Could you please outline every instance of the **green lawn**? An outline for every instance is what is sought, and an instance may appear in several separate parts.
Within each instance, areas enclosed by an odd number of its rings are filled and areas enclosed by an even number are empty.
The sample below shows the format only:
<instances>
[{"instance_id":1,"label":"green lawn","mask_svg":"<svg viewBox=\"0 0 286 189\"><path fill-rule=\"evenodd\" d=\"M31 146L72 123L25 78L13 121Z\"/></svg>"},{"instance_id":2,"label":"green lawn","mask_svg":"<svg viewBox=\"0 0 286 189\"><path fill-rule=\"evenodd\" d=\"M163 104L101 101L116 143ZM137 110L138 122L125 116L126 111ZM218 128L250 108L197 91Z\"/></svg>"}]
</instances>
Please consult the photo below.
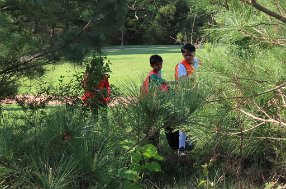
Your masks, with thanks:
<instances>
[{"instance_id":1,"label":"green lawn","mask_svg":"<svg viewBox=\"0 0 286 189\"><path fill-rule=\"evenodd\" d=\"M147 74L147 72L151 70L149 63L149 57L153 54L157 54L161 55L164 60L162 74L163 72L163 77L169 80L173 78L175 65L179 62L182 58L180 51L180 46L125 46L124 48L116 46L108 47L102 49L106 54L108 60L112 63L111 68L112 72L110 76L110 83L114 84L118 86L122 86L131 81L137 84L141 83L141 81ZM35 79L28 79L22 80L22 86L20 89L20 93L24 94L31 93L35 93L38 83L43 81L54 84L57 84L59 79L61 75L65 76L65 81L69 80L69 79L76 71L83 72L85 67L77 65L66 63L61 64L53 65L46 66L48 71L41 78ZM198 55L200 55L200 50L198 50Z\"/></svg>"},{"instance_id":2,"label":"green lawn","mask_svg":"<svg viewBox=\"0 0 286 189\"><path fill-rule=\"evenodd\" d=\"M161 55L164 61L163 66L163 76L172 75L175 73L173 71L176 64L181 58L180 51L180 47L176 46L143 46L141 47L128 47L124 49L117 48L107 49L105 51L109 60L110 60L112 64L111 67L112 71L110 81L113 83L121 85L127 82L125 81L135 81L136 83L140 81L140 79L144 78L147 73L151 70L149 63L149 57L154 54L158 54Z\"/></svg>"}]
</instances>

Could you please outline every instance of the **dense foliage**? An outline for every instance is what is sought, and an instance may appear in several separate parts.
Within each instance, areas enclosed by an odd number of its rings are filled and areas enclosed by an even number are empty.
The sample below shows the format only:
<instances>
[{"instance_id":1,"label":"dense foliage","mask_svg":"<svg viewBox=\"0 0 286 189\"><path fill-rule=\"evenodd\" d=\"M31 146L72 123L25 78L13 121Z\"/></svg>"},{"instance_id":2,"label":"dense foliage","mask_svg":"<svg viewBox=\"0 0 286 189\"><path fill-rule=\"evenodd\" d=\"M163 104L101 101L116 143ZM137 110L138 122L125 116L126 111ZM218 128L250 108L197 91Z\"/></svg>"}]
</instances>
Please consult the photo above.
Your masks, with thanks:
<instances>
[{"instance_id":1,"label":"dense foliage","mask_svg":"<svg viewBox=\"0 0 286 189\"><path fill-rule=\"evenodd\" d=\"M15 82L20 78L18 77L24 74L30 76L43 74L42 65L57 62L61 60L67 60L77 62L81 61L93 50L98 50L105 39L112 35L112 32L117 30L118 25L123 21L125 10L125 0L111 1L96 1L92 0L86 1L48 1L40 0L36 1L6 0L0 2L0 20L1 24L0 35L1 40L0 67L0 87L9 89L16 86ZM9 95L6 93L14 94L15 90L10 90L3 93L1 89L0 96Z\"/></svg>"}]
</instances>

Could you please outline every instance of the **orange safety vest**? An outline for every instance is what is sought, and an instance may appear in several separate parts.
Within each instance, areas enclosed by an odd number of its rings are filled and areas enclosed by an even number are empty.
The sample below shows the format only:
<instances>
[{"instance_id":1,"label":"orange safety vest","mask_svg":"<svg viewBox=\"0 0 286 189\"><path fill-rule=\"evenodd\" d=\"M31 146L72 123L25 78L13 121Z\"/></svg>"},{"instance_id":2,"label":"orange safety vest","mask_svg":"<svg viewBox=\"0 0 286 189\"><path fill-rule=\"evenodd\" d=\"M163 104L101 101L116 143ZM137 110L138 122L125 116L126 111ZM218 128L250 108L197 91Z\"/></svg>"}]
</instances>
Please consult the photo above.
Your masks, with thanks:
<instances>
[{"instance_id":1,"label":"orange safety vest","mask_svg":"<svg viewBox=\"0 0 286 189\"><path fill-rule=\"evenodd\" d=\"M97 86L95 86L96 89L100 91L103 90L107 90L107 96L101 96L97 97L99 101L105 104L107 104L110 100L111 90L108 79L107 77L103 77L99 82ZM88 90L87 89L84 93L83 97L82 95L82 99L87 105L89 102L89 101L95 98L96 98L96 93L98 92L94 91L92 92ZM83 82L86 83L86 81L87 77L85 78L84 78Z\"/></svg>"},{"instance_id":2,"label":"orange safety vest","mask_svg":"<svg viewBox=\"0 0 286 189\"><path fill-rule=\"evenodd\" d=\"M153 71L150 71L148 75L144 81L142 86L140 88L140 94L143 95L148 93L149 89L150 77L152 74L156 74L159 77L161 77L161 74L157 73L152 70ZM168 87L164 82L162 85L161 83L160 90L163 91L168 92Z\"/></svg>"},{"instance_id":3,"label":"orange safety vest","mask_svg":"<svg viewBox=\"0 0 286 189\"><path fill-rule=\"evenodd\" d=\"M180 63L183 64L186 69L187 73L187 76L191 75L195 70L193 66L191 65L184 59L184 60L177 64L175 68L175 80L178 80L179 79L178 74L179 76L178 71L178 67Z\"/></svg>"}]
</instances>

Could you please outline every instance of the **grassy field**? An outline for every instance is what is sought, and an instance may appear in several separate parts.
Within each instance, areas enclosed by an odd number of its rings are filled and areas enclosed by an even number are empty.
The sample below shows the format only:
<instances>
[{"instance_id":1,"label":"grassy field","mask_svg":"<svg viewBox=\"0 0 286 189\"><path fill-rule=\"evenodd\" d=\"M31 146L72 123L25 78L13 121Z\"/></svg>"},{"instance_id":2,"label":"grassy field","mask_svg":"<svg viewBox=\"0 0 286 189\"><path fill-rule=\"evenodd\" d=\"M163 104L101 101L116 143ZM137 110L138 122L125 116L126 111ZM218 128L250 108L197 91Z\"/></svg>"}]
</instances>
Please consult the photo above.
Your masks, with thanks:
<instances>
[{"instance_id":1,"label":"grassy field","mask_svg":"<svg viewBox=\"0 0 286 189\"><path fill-rule=\"evenodd\" d=\"M118 86L122 86L131 81L137 84L141 83L141 80L146 77L147 72L151 69L149 65L149 57L153 54L157 54L161 55L164 60L162 74L163 72L163 77L169 80L173 79L175 65L179 62L182 58L180 51L180 46L125 46L124 48L116 46L114 47L107 47L103 49L108 59L111 63L111 68L112 72L110 75L110 83ZM46 66L47 72L41 78L35 79L25 79L20 82L22 82L20 90L21 94L35 93L38 83L43 81L54 84L57 84L59 79L61 75L65 76L65 81L68 81L71 76L75 73L84 71L84 67L78 65L67 63L62 63L62 64ZM198 53L199 57L201 52L199 49Z\"/></svg>"}]
</instances>

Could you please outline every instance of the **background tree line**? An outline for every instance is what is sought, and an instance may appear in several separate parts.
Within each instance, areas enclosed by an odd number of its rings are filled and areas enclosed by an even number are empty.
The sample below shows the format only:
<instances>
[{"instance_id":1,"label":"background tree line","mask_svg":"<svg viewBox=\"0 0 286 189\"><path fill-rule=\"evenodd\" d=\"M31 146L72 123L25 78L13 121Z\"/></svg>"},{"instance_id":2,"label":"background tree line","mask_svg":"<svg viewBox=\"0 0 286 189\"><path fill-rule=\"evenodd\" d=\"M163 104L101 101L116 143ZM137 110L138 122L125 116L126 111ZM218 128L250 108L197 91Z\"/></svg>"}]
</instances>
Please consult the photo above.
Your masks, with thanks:
<instances>
[{"instance_id":1,"label":"background tree line","mask_svg":"<svg viewBox=\"0 0 286 189\"><path fill-rule=\"evenodd\" d=\"M177 0L173 1L165 0L144 0L140 1L136 0L130 0L127 5L128 8L124 23L117 34L110 43L115 44L179 44L188 41L193 41L200 40L203 36L203 30L211 20L210 13L203 9L198 9L197 2L188 0Z\"/></svg>"}]
</instances>

